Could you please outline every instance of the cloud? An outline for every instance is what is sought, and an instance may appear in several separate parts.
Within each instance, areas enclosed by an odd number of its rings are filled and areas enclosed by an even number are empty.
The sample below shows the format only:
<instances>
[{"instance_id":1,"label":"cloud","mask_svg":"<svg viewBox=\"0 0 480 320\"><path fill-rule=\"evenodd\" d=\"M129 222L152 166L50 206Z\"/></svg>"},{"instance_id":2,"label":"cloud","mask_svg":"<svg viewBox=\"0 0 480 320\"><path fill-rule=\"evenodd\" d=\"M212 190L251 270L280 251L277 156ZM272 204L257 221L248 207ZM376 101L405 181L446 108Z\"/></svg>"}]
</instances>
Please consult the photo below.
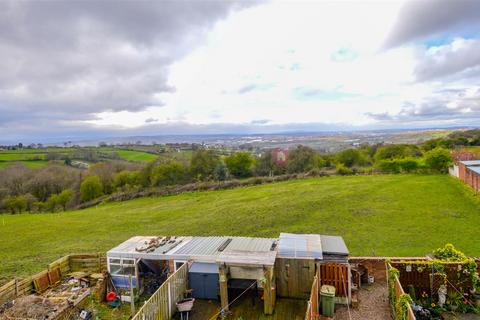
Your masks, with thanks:
<instances>
[{"instance_id":1,"label":"cloud","mask_svg":"<svg viewBox=\"0 0 480 320\"><path fill-rule=\"evenodd\" d=\"M95 114L107 111L138 111L150 106L163 106L162 94L170 93L175 90L168 82L169 67L199 45L213 25L219 20L225 18L232 10L245 6L236 1L123 1L117 2L103 1L17 1L0 1L0 92L0 126L8 122L24 123L29 120L33 125L43 121L53 124L63 121L75 121L93 119Z\"/></svg>"},{"instance_id":2,"label":"cloud","mask_svg":"<svg viewBox=\"0 0 480 320\"><path fill-rule=\"evenodd\" d=\"M159 120L160 119L152 118L147 118L145 121L145 123L148 123L146 124L151 123L158 122Z\"/></svg>"},{"instance_id":3,"label":"cloud","mask_svg":"<svg viewBox=\"0 0 480 320\"><path fill-rule=\"evenodd\" d=\"M472 39L468 40L459 38L448 44L441 46L430 48L423 57L419 61L414 71L416 76L417 80L422 81L430 80L452 75L474 68L480 67L480 39Z\"/></svg>"},{"instance_id":4,"label":"cloud","mask_svg":"<svg viewBox=\"0 0 480 320\"><path fill-rule=\"evenodd\" d=\"M392 48L407 43L411 41L434 36L447 31L451 34L471 29L480 24L480 1L472 0L411 0L404 4L398 15L396 22L391 30L384 44L384 48Z\"/></svg>"},{"instance_id":5,"label":"cloud","mask_svg":"<svg viewBox=\"0 0 480 320\"><path fill-rule=\"evenodd\" d=\"M409 125L423 123L433 123L437 125L452 124L460 125L465 124L471 125L480 119L480 88L474 88L472 89L452 89L442 90L438 92L433 96L425 99L423 102L418 104L410 102L405 102L399 112L395 114L386 112L380 113L367 113L367 115L373 119L388 124L398 124Z\"/></svg>"},{"instance_id":6,"label":"cloud","mask_svg":"<svg viewBox=\"0 0 480 320\"><path fill-rule=\"evenodd\" d=\"M249 85L243 87L238 90L239 95L240 94L243 94L253 91L257 89L257 85L253 84Z\"/></svg>"},{"instance_id":7,"label":"cloud","mask_svg":"<svg viewBox=\"0 0 480 320\"><path fill-rule=\"evenodd\" d=\"M268 119L259 119L255 120L253 120L252 119L251 124L266 124L270 122L270 120Z\"/></svg>"}]
</instances>

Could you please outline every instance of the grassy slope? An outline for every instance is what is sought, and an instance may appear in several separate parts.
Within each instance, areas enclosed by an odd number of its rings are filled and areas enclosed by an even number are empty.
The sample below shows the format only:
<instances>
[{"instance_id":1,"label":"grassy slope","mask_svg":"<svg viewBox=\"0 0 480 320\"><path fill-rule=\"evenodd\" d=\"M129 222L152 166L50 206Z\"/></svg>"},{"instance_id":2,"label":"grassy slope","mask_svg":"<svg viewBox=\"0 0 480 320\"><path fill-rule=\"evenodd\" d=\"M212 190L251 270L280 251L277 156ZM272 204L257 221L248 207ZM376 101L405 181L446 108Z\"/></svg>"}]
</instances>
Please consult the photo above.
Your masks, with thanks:
<instances>
[{"instance_id":1,"label":"grassy slope","mask_svg":"<svg viewBox=\"0 0 480 320\"><path fill-rule=\"evenodd\" d=\"M480 255L480 239L478 233L480 222L480 203L470 190L455 179L445 175L381 175L372 176L328 177L293 181L229 190L186 194L161 198L145 198L124 202L114 203L79 211L55 214L17 215L0 215L0 277L9 278L14 274L23 275L43 268L49 262L67 253L78 252L105 251L134 235L216 235L277 236L281 231L340 235L344 237L353 255L422 255L450 241L470 255Z\"/></svg>"}]
</instances>

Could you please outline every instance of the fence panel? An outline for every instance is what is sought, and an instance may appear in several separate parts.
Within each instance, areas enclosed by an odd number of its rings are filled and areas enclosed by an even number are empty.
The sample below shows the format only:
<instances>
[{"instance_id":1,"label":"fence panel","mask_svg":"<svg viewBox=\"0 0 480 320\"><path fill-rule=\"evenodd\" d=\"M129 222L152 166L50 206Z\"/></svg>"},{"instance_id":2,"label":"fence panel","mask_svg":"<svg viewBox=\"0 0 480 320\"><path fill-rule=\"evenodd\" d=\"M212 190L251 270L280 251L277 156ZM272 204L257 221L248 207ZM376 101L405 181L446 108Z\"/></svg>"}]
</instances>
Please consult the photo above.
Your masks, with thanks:
<instances>
[{"instance_id":1,"label":"fence panel","mask_svg":"<svg viewBox=\"0 0 480 320\"><path fill-rule=\"evenodd\" d=\"M348 297L348 278L348 266L339 264L328 263L330 264L320 264L320 285L330 285L336 287L336 293L335 293L337 297Z\"/></svg>"},{"instance_id":2,"label":"fence panel","mask_svg":"<svg viewBox=\"0 0 480 320\"><path fill-rule=\"evenodd\" d=\"M29 294L34 291L34 285L33 280L40 275L59 267L61 276L63 277L71 271L83 271L87 270L95 272L106 270L106 257L100 254L75 254L65 256L49 264L46 269L36 274L23 279L15 279L7 283L0 287L0 304L4 303L17 297L25 294Z\"/></svg>"},{"instance_id":3,"label":"fence panel","mask_svg":"<svg viewBox=\"0 0 480 320\"><path fill-rule=\"evenodd\" d=\"M320 286L319 282L319 278L318 271L316 275L315 275L311 290L310 298L307 305L307 309L306 313L305 320L315 320L319 319L319 286Z\"/></svg>"},{"instance_id":4,"label":"fence panel","mask_svg":"<svg viewBox=\"0 0 480 320\"><path fill-rule=\"evenodd\" d=\"M188 267L186 263L181 267L165 281L153 295L149 298L132 319L133 320L166 320L171 319L176 310L176 302L183 298L183 295L187 289L187 275Z\"/></svg>"}]
</instances>

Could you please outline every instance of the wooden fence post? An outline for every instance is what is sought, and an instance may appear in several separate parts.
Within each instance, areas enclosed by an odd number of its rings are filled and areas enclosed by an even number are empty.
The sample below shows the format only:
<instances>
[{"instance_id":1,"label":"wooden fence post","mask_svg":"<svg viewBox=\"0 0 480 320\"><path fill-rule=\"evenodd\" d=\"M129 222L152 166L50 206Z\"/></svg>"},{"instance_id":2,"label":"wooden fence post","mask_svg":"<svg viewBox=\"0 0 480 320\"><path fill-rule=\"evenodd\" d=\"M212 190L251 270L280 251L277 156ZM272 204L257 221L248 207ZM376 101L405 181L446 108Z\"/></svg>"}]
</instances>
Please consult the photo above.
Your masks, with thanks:
<instances>
[{"instance_id":1,"label":"wooden fence post","mask_svg":"<svg viewBox=\"0 0 480 320\"><path fill-rule=\"evenodd\" d=\"M129 275L130 292L131 306L131 316L133 317L135 314L135 300L133 286L133 282L132 277L133 276Z\"/></svg>"}]
</instances>

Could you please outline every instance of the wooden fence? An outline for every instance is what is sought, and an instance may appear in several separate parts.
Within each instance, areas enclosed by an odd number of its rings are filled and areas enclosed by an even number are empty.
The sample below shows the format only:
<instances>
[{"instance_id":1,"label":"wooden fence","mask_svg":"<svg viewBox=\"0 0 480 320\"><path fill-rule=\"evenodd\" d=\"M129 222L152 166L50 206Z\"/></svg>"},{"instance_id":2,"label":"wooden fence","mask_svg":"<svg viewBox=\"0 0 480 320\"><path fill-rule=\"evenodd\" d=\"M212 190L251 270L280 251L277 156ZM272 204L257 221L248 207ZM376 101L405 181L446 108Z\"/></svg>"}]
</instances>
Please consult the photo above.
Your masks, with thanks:
<instances>
[{"instance_id":1,"label":"wooden fence","mask_svg":"<svg viewBox=\"0 0 480 320\"><path fill-rule=\"evenodd\" d=\"M349 298L349 270L347 265L334 263L328 263L326 264L320 264L319 267L320 272L319 276L320 282L320 286L325 285L330 285L336 288L335 296Z\"/></svg>"},{"instance_id":2,"label":"wooden fence","mask_svg":"<svg viewBox=\"0 0 480 320\"><path fill-rule=\"evenodd\" d=\"M407 262L390 262L391 266L396 268L400 273L399 279L403 286L406 288L411 285L415 288L417 296L424 292L430 293L431 288L433 287L433 292L437 292L440 285L444 284L444 278L434 270L433 283L432 282L432 265L417 263L415 261ZM472 289L472 283L470 274L465 274L458 269L463 270L464 266L464 263L452 262L441 262L442 268L448 280L447 287L454 286L455 290L461 288L465 291Z\"/></svg>"},{"instance_id":3,"label":"wooden fence","mask_svg":"<svg viewBox=\"0 0 480 320\"><path fill-rule=\"evenodd\" d=\"M187 278L188 264L186 263L181 267L166 280L153 295L149 298L132 319L133 320L166 320L171 319L176 310L176 303L183 298L183 295L187 289Z\"/></svg>"},{"instance_id":4,"label":"wooden fence","mask_svg":"<svg viewBox=\"0 0 480 320\"><path fill-rule=\"evenodd\" d=\"M320 318L319 313L319 289L320 285L319 276L319 271L317 271L317 273L314 278L311 289L310 298L307 305L307 309L306 313L305 320L317 320Z\"/></svg>"},{"instance_id":5,"label":"wooden fence","mask_svg":"<svg viewBox=\"0 0 480 320\"><path fill-rule=\"evenodd\" d=\"M405 293L398 277L396 277L393 279L388 279L389 276L387 271L387 283L388 283L393 280L395 292L395 302L399 300L401 295ZM411 304L409 304L408 303L406 320L416 320L416 318L412 309ZM391 311L395 313L395 309ZM395 320L395 316L394 314L394 318ZM388 265L387 268L389 267Z\"/></svg>"},{"instance_id":6,"label":"wooden fence","mask_svg":"<svg viewBox=\"0 0 480 320\"><path fill-rule=\"evenodd\" d=\"M0 304L12 300L19 296L32 293L35 289L34 280L47 274L48 272L58 268L60 271L61 276L65 276L69 272L81 271L100 272L106 269L106 261L105 256L98 254L73 254L71 255L65 256L49 264L46 269L38 273L23 279L16 278L0 287Z\"/></svg>"}]
</instances>

